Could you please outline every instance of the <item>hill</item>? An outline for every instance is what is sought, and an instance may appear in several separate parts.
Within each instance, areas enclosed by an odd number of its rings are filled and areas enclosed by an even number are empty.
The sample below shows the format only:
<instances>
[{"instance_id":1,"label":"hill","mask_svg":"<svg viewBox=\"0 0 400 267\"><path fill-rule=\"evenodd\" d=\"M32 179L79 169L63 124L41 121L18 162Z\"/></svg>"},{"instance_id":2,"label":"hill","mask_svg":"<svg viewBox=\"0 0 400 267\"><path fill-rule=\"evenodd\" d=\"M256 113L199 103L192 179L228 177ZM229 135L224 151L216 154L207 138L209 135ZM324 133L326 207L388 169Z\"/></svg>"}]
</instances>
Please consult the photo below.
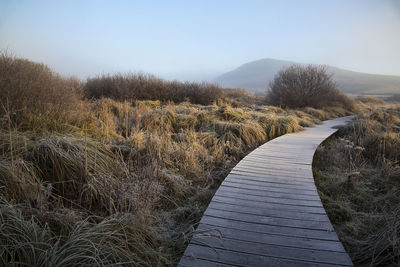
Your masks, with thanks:
<instances>
[{"instance_id":1,"label":"hill","mask_svg":"<svg viewBox=\"0 0 400 267\"><path fill-rule=\"evenodd\" d=\"M288 61L272 59L262 59L244 64L232 71L223 74L217 77L215 81L224 87L236 87L245 88L253 92L265 92L270 82L278 71L285 67L295 64L299 64L303 65L303 63L299 63ZM389 94L400 93L400 76L395 76L371 74L356 72L335 67L327 66L329 74L331 73L339 88L342 92L354 94Z\"/></svg>"}]
</instances>

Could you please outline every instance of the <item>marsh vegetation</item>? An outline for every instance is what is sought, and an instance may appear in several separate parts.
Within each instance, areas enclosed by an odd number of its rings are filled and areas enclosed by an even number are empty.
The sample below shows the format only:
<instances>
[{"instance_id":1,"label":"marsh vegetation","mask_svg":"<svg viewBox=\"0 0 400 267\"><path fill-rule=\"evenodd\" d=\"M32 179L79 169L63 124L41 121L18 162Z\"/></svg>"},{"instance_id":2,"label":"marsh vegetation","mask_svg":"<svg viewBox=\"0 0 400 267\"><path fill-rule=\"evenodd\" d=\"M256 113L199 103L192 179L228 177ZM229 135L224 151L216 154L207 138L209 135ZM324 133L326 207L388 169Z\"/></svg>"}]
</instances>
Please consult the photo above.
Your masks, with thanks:
<instances>
[{"instance_id":1,"label":"marsh vegetation","mask_svg":"<svg viewBox=\"0 0 400 267\"><path fill-rule=\"evenodd\" d=\"M60 76L44 65L3 54L0 59L0 98L1 102L0 161L0 257L1 265L74 266L78 265L95 266L112 265L117 263L138 266L153 266L176 265L215 190L233 166L250 151L266 141L286 133L299 131L329 118L347 115L358 109L352 105L340 105L316 108L308 107L293 109L265 105L258 99L241 89L223 89L215 85L164 81L150 75L139 74L107 75L91 79L86 82ZM385 139L384 157L375 162L387 173L379 190L388 190L392 199L397 199L389 184L395 183L395 145L399 138L390 132ZM359 145L360 135L350 141L364 148L365 157L372 157L376 151L366 152L370 148L364 143ZM364 129L373 129L374 125L362 123L364 117L360 117L360 126L353 131L364 135ZM397 133L397 119L392 119L390 126ZM366 110L368 104L358 104Z\"/></svg>"},{"instance_id":2,"label":"marsh vegetation","mask_svg":"<svg viewBox=\"0 0 400 267\"><path fill-rule=\"evenodd\" d=\"M314 161L314 174L323 204L340 238L356 265L364 266L397 266L400 261L400 172L399 162L400 150L400 106L385 104L382 100L363 97L358 105L360 110L353 124L343 127L335 137L325 142L316 153Z\"/></svg>"}]
</instances>

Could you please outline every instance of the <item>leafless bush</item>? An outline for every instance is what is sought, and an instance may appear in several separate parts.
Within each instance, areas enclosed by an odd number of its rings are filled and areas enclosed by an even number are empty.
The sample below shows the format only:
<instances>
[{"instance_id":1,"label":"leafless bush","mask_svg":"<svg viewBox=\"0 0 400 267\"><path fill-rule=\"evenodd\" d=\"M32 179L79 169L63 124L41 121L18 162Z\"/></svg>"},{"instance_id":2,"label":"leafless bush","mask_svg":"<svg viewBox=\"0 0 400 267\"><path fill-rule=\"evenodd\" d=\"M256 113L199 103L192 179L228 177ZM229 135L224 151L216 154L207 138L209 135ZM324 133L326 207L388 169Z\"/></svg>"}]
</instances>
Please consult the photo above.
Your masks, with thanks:
<instances>
[{"instance_id":1,"label":"leafless bush","mask_svg":"<svg viewBox=\"0 0 400 267\"><path fill-rule=\"evenodd\" d=\"M125 74L105 75L88 79L84 88L87 98L95 98L108 97L117 100L154 100L180 102L187 100L196 104L209 104L217 100L223 96L223 92L221 88L215 84L205 83L184 82L174 81L168 81L161 79L149 74L138 73L136 74Z\"/></svg>"},{"instance_id":2,"label":"leafless bush","mask_svg":"<svg viewBox=\"0 0 400 267\"><path fill-rule=\"evenodd\" d=\"M81 87L78 80L71 78L65 78L51 71L50 68L43 64L37 63L24 59L16 58L5 53L0 53L0 114L4 114L6 109L10 112L15 112L25 114L47 116L63 113L73 109L80 97Z\"/></svg>"},{"instance_id":3,"label":"leafless bush","mask_svg":"<svg viewBox=\"0 0 400 267\"><path fill-rule=\"evenodd\" d=\"M346 106L351 105L351 100L342 94L336 87L331 75L327 75L326 67L309 65L304 67L300 65L293 65L285 69L282 69L275 77L270 86L271 89L268 94L267 99L271 104L282 107L296 108L301 107L309 107L320 108L326 106L332 106L339 105Z\"/></svg>"},{"instance_id":4,"label":"leafless bush","mask_svg":"<svg viewBox=\"0 0 400 267\"><path fill-rule=\"evenodd\" d=\"M6 53L0 53L0 115L4 117L12 116L13 123L17 124L29 122L49 121L65 121L65 119L71 117L71 113L75 114L77 109L79 109L82 95L82 87L80 82L73 78L65 78L53 72L50 68L43 64L37 63L24 59L16 58ZM39 129L42 126L38 125Z\"/></svg>"}]
</instances>

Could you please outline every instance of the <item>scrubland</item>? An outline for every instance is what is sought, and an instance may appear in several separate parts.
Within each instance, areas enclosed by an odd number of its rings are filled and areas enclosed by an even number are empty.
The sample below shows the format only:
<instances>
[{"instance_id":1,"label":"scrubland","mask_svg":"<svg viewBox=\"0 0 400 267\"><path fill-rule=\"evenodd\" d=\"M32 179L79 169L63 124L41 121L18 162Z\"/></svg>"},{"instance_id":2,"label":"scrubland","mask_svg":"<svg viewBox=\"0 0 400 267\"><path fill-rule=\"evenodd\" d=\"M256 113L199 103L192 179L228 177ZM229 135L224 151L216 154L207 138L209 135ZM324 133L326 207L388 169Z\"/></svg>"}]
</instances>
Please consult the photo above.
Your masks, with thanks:
<instances>
[{"instance_id":1,"label":"scrubland","mask_svg":"<svg viewBox=\"0 0 400 267\"><path fill-rule=\"evenodd\" d=\"M362 97L358 105L359 111L353 123L341 129L334 138L329 139L318 149L314 159L314 175L324 206L333 225L340 239L349 253L356 266L397 266L400 262L400 168L399 164L400 150L400 104L386 104L381 100L374 98Z\"/></svg>"},{"instance_id":2,"label":"scrubland","mask_svg":"<svg viewBox=\"0 0 400 267\"><path fill-rule=\"evenodd\" d=\"M298 131L329 118L347 115L356 109L342 106L320 108L283 109L259 104L260 100L242 90L234 89L226 90L210 84L167 82L151 76L135 74L97 77L84 82L58 75L44 65L2 54L0 61L0 117L0 257L1 265L14 266L99 266L108 265L155 266L176 265L215 190L233 166L252 149L273 138L286 133ZM391 174L393 159L388 156L384 170ZM397 127L394 121L390 127Z\"/></svg>"}]
</instances>

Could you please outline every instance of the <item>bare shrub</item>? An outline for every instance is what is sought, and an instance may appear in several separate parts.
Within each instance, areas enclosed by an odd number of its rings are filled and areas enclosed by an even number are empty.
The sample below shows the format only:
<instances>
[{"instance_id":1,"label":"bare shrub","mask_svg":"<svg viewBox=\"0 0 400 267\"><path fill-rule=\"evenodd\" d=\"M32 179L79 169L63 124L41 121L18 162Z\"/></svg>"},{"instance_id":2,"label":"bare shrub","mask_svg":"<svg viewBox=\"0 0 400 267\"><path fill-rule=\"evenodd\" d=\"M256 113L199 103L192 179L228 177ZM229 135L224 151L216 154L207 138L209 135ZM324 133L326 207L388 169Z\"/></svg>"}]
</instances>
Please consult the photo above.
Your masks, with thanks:
<instances>
[{"instance_id":1,"label":"bare shrub","mask_svg":"<svg viewBox=\"0 0 400 267\"><path fill-rule=\"evenodd\" d=\"M338 90L331 76L327 74L326 67L309 65L304 67L300 65L293 65L285 69L282 69L275 77L270 86L270 90L267 96L267 101L274 105L286 108L312 107L319 108L326 106L331 106L340 105L351 106L351 101Z\"/></svg>"},{"instance_id":2,"label":"bare shrub","mask_svg":"<svg viewBox=\"0 0 400 267\"><path fill-rule=\"evenodd\" d=\"M210 104L223 96L223 90L217 85L209 83L182 82L176 81L167 81L150 74L134 73L125 74L105 75L88 79L84 89L86 97L91 98L96 98L107 97L116 100L156 100L165 101L182 102L187 99L194 104Z\"/></svg>"},{"instance_id":3,"label":"bare shrub","mask_svg":"<svg viewBox=\"0 0 400 267\"><path fill-rule=\"evenodd\" d=\"M50 68L43 64L37 63L24 59L16 58L5 53L0 53L0 106L1 104L0 114L4 114L6 109L10 112L16 112L17 114L42 116L43 117L54 117L68 112L74 109L80 97L81 87L80 82L73 78L65 78L51 71Z\"/></svg>"}]
</instances>

